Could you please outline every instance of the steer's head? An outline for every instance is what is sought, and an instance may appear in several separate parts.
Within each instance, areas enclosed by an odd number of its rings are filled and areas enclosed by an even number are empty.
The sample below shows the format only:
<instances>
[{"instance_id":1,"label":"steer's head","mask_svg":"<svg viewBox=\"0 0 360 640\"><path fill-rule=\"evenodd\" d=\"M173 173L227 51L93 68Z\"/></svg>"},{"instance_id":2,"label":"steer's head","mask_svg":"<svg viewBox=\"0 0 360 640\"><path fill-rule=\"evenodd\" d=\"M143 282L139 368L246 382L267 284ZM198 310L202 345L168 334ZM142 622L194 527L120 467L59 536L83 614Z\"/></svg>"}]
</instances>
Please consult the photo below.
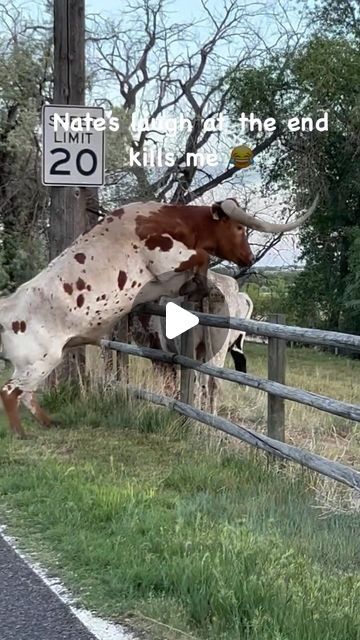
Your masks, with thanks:
<instances>
[{"instance_id":1,"label":"steer's head","mask_svg":"<svg viewBox=\"0 0 360 640\"><path fill-rule=\"evenodd\" d=\"M238 202L229 199L223 202L216 203L212 206L211 211L213 219L217 221L216 230L216 235L217 243L216 254L223 259L233 262L243 267L248 267L252 265L255 258L250 246L247 235L247 229L241 222L229 216L225 211L222 205L224 204L225 208L232 203L239 207Z\"/></svg>"},{"instance_id":2,"label":"steer's head","mask_svg":"<svg viewBox=\"0 0 360 640\"><path fill-rule=\"evenodd\" d=\"M317 206L318 196L316 196L315 200L306 213L295 221L286 224L278 223L271 223L252 216L245 212L234 199L227 199L223 201L215 203L211 208L211 214L213 219L217 222L216 227L216 255L221 258L233 262L243 267L248 267L252 265L254 261L254 257L247 236L247 229L253 229L266 233L285 233L293 230L300 226L313 212Z\"/></svg>"}]
</instances>

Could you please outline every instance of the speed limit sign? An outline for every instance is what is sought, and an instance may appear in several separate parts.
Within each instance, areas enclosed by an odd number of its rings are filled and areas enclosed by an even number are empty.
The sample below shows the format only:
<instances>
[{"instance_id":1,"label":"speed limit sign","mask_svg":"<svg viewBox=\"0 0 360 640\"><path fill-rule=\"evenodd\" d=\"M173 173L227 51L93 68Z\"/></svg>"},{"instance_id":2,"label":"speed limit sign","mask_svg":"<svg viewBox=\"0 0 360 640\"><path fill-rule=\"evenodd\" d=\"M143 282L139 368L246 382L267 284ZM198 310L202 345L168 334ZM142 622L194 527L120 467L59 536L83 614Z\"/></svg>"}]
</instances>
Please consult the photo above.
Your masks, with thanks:
<instances>
[{"instance_id":1,"label":"speed limit sign","mask_svg":"<svg viewBox=\"0 0 360 640\"><path fill-rule=\"evenodd\" d=\"M104 112L103 108L63 105L44 105L42 115L42 141L43 151L42 174L42 183L47 186L101 186L104 182L104 137L105 127Z\"/></svg>"}]
</instances>

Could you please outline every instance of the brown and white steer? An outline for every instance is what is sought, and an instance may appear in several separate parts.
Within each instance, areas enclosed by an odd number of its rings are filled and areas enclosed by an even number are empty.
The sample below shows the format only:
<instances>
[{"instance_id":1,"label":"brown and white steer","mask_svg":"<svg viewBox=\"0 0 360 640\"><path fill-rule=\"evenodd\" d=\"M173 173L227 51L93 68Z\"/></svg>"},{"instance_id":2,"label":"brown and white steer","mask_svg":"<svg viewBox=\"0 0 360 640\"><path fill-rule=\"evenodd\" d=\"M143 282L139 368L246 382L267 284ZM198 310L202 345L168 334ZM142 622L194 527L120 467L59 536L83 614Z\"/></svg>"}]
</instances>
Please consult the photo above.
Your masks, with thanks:
<instances>
[{"instance_id":1,"label":"brown and white steer","mask_svg":"<svg viewBox=\"0 0 360 640\"><path fill-rule=\"evenodd\" d=\"M84 233L33 279L19 287L16 292L0 301L0 313L2 356L11 361L14 367L13 375L0 391L12 432L24 437L18 411L20 399L44 427L50 426L50 420L38 405L34 393L50 373L61 361L64 349L81 344L98 344L102 337L106 336L119 318L129 313L136 295L139 302L158 299L162 295L177 295L181 287L198 272L206 275L210 255L245 266L251 265L254 258L247 239L246 226L271 233L289 231L299 226L314 210L316 201L307 213L295 222L286 225L266 223L249 215L232 199L208 206L167 205L155 202L129 204L107 216L88 232ZM142 288L146 293L141 300Z\"/></svg>"},{"instance_id":2,"label":"brown and white steer","mask_svg":"<svg viewBox=\"0 0 360 640\"><path fill-rule=\"evenodd\" d=\"M246 360L243 349L245 333L239 330L230 329L222 329L197 325L193 330L195 359L201 362L206 362L211 366L223 367L228 351L232 355L236 371L246 372ZM243 292L239 292L237 281L233 278L210 270L207 275L209 294L206 300L207 312L221 316L228 316L246 319L251 317L253 309L253 304L249 296ZM138 345L162 350L181 355L181 336L174 339L167 339L165 331L166 322L164 317L141 314L130 315L130 331L133 339ZM194 393L194 398L200 402L200 406L205 408L209 405L210 410L215 412L217 398L220 387L221 380L197 372ZM163 383L165 388L172 394L177 393L178 381L178 368L174 365L168 365L152 360L153 367ZM170 301L181 306L187 300L183 295L174 298L163 296L158 300L159 304L164 305Z\"/></svg>"}]
</instances>

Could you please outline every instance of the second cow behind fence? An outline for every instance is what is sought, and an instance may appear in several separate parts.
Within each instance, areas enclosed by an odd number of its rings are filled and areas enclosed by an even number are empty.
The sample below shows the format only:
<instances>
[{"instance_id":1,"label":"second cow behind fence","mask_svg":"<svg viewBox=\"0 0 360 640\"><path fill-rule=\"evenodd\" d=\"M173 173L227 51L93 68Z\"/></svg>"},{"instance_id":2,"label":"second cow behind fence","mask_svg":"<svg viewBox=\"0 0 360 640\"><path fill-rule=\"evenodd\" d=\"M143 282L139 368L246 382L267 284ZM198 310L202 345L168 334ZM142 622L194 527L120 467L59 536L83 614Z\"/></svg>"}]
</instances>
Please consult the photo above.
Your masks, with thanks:
<instances>
[{"instance_id":1,"label":"second cow behind fence","mask_svg":"<svg viewBox=\"0 0 360 640\"><path fill-rule=\"evenodd\" d=\"M231 353L236 370L246 372L246 358L243 350L245 333L238 330L212 328L201 325L197 325L193 330L194 334L194 358L201 362L207 362L211 365L223 367L228 352ZM210 270L208 276L209 295L206 301L208 312L221 316L229 316L246 319L251 317L253 309L253 303L247 294L239 291L237 281L230 277ZM165 337L165 317L143 314L131 316L129 327L132 339L137 345L159 349L177 354L181 354L181 336L171 340ZM194 400L200 401L200 405L215 413L220 385L220 381L213 377L197 373L194 388ZM172 394L176 395L179 383L177 367L153 361L153 366L156 373L160 377L164 387ZM164 305L171 300L180 306L184 301L184 297L171 298L163 295L159 300L159 304Z\"/></svg>"}]
</instances>

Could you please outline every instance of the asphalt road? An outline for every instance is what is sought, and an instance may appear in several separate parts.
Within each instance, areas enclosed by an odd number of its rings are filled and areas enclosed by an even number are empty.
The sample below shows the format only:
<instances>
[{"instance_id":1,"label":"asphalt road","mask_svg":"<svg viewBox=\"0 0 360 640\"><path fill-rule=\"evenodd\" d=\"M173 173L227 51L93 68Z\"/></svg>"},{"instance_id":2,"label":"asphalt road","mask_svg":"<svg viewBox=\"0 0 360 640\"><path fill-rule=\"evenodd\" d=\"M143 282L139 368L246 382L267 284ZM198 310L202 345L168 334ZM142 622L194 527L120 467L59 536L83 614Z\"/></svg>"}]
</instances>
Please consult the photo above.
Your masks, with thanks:
<instances>
[{"instance_id":1,"label":"asphalt road","mask_svg":"<svg viewBox=\"0 0 360 640\"><path fill-rule=\"evenodd\" d=\"M64 603L62 602L15 552L0 535L0 640L95 640L95 636L88 631Z\"/></svg>"}]
</instances>

